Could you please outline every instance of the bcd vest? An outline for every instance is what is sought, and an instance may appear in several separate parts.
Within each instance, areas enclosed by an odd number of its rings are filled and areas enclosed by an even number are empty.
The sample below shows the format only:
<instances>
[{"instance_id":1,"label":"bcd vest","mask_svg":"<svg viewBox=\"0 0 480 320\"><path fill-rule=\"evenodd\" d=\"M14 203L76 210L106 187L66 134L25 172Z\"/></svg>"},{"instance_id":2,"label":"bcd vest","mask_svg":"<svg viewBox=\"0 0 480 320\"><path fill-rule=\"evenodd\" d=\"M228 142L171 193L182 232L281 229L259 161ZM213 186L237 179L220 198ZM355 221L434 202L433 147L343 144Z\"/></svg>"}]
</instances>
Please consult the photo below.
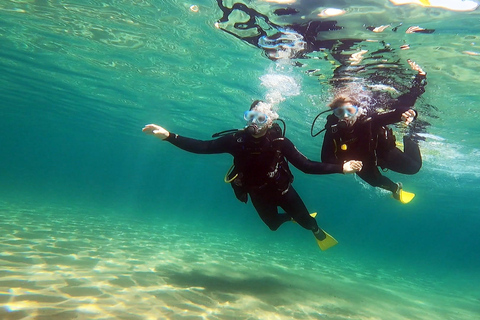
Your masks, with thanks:
<instances>
[{"instance_id":1,"label":"bcd vest","mask_svg":"<svg viewBox=\"0 0 480 320\"><path fill-rule=\"evenodd\" d=\"M274 187L274 190L283 194L287 192L293 179L288 163L281 152L278 145L284 139L282 133L281 128L275 123L262 139L255 139L243 131L240 131L234 135L241 151L234 157L234 165L232 169L226 177L226 182L230 182L237 198L241 201L246 203L248 199L247 193L264 189L270 187Z\"/></svg>"}]
</instances>

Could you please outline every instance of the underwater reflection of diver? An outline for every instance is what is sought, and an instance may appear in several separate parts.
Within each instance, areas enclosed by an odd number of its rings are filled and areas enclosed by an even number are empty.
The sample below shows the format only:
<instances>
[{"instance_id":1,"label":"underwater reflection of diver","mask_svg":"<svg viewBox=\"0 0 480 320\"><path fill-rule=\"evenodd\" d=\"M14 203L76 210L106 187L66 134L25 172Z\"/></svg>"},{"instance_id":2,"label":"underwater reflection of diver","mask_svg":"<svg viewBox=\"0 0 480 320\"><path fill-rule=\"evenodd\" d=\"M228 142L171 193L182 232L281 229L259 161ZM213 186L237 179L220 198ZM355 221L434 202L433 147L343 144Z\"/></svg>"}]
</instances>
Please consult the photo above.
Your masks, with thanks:
<instances>
[{"instance_id":1,"label":"underwater reflection of diver","mask_svg":"<svg viewBox=\"0 0 480 320\"><path fill-rule=\"evenodd\" d=\"M216 27L256 47L263 49L269 59L296 58L302 57L305 53L319 50L320 47L328 49L337 44L338 40L321 41L316 38L322 32L328 32L343 29L340 27L336 26L336 21L310 21L300 24L292 24L280 25L273 22L268 15L259 12L243 3L235 3L230 7L221 0L217 0L217 4L224 15L215 23ZM297 13L294 9L287 9L282 10L278 9L274 11L274 15L289 15Z\"/></svg>"},{"instance_id":2,"label":"underwater reflection of diver","mask_svg":"<svg viewBox=\"0 0 480 320\"><path fill-rule=\"evenodd\" d=\"M258 46L263 49L268 57L269 58L274 60L279 59L285 59L296 58L300 56L305 49L306 43L303 38L303 36L299 34L294 31L284 30L279 30L281 31L271 36L267 36L265 35L259 38L258 42Z\"/></svg>"}]
</instances>

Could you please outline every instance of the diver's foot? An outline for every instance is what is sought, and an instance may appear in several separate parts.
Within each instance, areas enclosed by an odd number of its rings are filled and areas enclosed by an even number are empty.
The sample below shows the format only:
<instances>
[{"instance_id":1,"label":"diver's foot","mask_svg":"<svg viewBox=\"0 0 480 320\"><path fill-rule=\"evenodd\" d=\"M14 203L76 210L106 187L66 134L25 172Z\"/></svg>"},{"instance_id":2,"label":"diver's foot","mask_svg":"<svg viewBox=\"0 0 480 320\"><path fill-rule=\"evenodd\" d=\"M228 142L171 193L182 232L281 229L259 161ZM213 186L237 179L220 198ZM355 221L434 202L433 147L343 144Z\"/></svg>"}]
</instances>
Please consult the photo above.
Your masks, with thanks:
<instances>
[{"instance_id":1,"label":"diver's foot","mask_svg":"<svg viewBox=\"0 0 480 320\"><path fill-rule=\"evenodd\" d=\"M400 201L401 203L406 204L413 200L413 199L415 196L415 194L411 192L404 191L403 189L403 185L399 182L398 184L397 182L397 188L395 192L392 192L392 195L395 199Z\"/></svg>"},{"instance_id":2,"label":"diver's foot","mask_svg":"<svg viewBox=\"0 0 480 320\"><path fill-rule=\"evenodd\" d=\"M313 233L316 239L320 241L321 241L326 239L326 233L320 228L319 228L315 231L313 231Z\"/></svg>"},{"instance_id":3,"label":"diver's foot","mask_svg":"<svg viewBox=\"0 0 480 320\"><path fill-rule=\"evenodd\" d=\"M316 239L316 241L318 245L322 251L326 250L338 244L338 241L335 239L330 235L321 229L319 228L314 232L313 232Z\"/></svg>"},{"instance_id":4,"label":"diver's foot","mask_svg":"<svg viewBox=\"0 0 480 320\"><path fill-rule=\"evenodd\" d=\"M392 192L392 195L395 199L400 201L400 194L403 187L402 183L400 182L398 182L397 184L396 182L397 188L395 192Z\"/></svg>"}]
</instances>

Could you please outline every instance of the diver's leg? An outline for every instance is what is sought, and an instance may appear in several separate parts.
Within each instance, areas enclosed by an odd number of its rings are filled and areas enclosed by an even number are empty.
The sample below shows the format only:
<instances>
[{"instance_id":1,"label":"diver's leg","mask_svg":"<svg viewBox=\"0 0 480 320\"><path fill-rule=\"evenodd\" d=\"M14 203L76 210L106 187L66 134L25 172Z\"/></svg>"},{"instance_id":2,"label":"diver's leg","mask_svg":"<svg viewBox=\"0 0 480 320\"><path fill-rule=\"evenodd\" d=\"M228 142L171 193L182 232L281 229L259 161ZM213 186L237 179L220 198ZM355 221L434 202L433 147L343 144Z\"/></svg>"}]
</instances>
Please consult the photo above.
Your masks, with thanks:
<instances>
[{"instance_id":1,"label":"diver's leg","mask_svg":"<svg viewBox=\"0 0 480 320\"><path fill-rule=\"evenodd\" d=\"M410 171L405 174L414 174L418 172L422 166L422 158L419 146L417 142L413 141L410 137L406 136L403 137L404 147L404 154L405 154L410 158L412 163L410 167Z\"/></svg>"},{"instance_id":2,"label":"diver's leg","mask_svg":"<svg viewBox=\"0 0 480 320\"><path fill-rule=\"evenodd\" d=\"M403 140L404 142L404 152L403 152L397 148L393 148L381 155L381 166L399 173L406 174L413 174L417 173L420 169L422 165L422 159L419 147L417 143L413 141L410 137L404 136Z\"/></svg>"},{"instance_id":3,"label":"diver's leg","mask_svg":"<svg viewBox=\"0 0 480 320\"><path fill-rule=\"evenodd\" d=\"M317 239L324 240L326 236L322 229L318 225L316 221L310 214L303 201L294 188L291 186L286 194L282 195L279 205L289 215L300 225L304 228L312 231Z\"/></svg>"},{"instance_id":4,"label":"diver's leg","mask_svg":"<svg viewBox=\"0 0 480 320\"><path fill-rule=\"evenodd\" d=\"M374 187L379 187L392 192L395 193L399 186L387 177L382 175L377 167L373 164L364 164L362 170L356 173L359 177L369 184Z\"/></svg>"},{"instance_id":5,"label":"diver's leg","mask_svg":"<svg viewBox=\"0 0 480 320\"><path fill-rule=\"evenodd\" d=\"M277 205L274 200L275 196L269 193L265 193L251 192L250 196L252 203L263 222L273 231L277 230L284 222L291 220L290 216L286 214L279 214L278 212Z\"/></svg>"}]
</instances>

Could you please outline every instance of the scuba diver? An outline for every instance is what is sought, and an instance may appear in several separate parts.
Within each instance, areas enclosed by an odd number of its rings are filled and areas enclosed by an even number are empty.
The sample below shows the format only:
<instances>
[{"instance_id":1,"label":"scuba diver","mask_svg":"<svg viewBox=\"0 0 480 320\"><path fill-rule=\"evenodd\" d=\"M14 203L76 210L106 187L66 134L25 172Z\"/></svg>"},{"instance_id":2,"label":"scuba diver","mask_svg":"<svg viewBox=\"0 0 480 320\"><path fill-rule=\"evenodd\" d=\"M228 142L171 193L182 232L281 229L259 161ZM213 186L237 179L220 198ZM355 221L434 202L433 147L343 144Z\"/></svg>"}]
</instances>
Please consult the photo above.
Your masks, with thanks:
<instances>
[{"instance_id":1,"label":"scuba diver","mask_svg":"<svg viewBox=\"0 0 480 320\"><path fill-rule=\"evenodd\" d=\"M321 154L321 161L331 163L342 163L351 159L357 159L363 162L363 169L356 174L371 186L382 188L391 192L394 198L404 203L410 202L415 194L403 190L402 182L396 183L381 174L378 168L387 169L404 174L416 174L422 166L422 159L418 144L405 134L403 138L404 152L396 147L396 140L391 128L386 125L404 121L407 126L417 117L417 112L411 109L420 95L424 93L424 87L426 83L426 74L419 65L408 59L409 67L418 72L413 79L411 89L395 99L384 100L379 97L372 97L366 100L362 97L343 93L338 95L329 105L330 109L334 113L327 117L327 122L324 129L325 133ZM373 91L366 94L374 95Z\"/></svg>"},{"instance_id":2,"label":"scuba diver","mask_svg":"<svg viewBox=\"0 0 480 320\"><path fill-rule=\"evenodd\" d=\"M319 246L323 251L339 243L334 238L320 228L314 218L315 214L310 215L304 203L292 185L293 176L289 168L288 161L304 173L315 174L348 173L358 172L362 167L362 162L353 160L343 163L333 164L311 161L298 151L290 140L284 137L280 126L273 121L279 117L266 102L256 100L244 114L247 125L243 130L231 130L213 135L216 139L204 141L185 137L170 132L162 127L155 124L148 124L141 131L167 141L179 148L192 153L207 154L230 153L234 158L234 164L225 177L225 182L231 183L237 198L241 201L246 203L249 196L260 217L267 226L273 231L277 230L284 222L294 221L304 228L312 231ZM278 213L278 207L282 208L286 213Z\"/></svg>"}]
</instances>

